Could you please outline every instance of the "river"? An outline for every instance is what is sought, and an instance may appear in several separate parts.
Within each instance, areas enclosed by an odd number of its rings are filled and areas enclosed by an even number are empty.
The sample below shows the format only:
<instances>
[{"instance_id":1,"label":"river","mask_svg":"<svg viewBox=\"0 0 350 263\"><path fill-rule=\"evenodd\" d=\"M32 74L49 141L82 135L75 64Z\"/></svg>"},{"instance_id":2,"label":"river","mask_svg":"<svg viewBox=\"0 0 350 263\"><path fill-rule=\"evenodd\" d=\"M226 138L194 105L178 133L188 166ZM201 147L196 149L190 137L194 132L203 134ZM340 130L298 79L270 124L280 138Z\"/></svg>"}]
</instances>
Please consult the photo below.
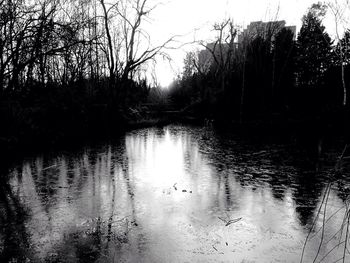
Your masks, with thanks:
<instances>
[{"instance_id":1,"label":"river","mask_svg":"<svg viewBox=\"0 0 350 263\"><path fill-rule=\"evenodd\" d=\"M237 262L300 262L303 253L303 262L333 262L345 256L345 262L350 262L349 250L344 247L347 229L346 206L350 186L345 175L330 187L325 200L327 182L334 164L325 157L321 168L315 169L308 157L293 144L256 142L210 128L179 125L134 130L110 143L86 147L74 152L58 152L27 158L11 168L7 175L8 183L2 185L0 203L0 262ZM306 246L302 254L306 238Z\"/></svg>"}]
</instances>

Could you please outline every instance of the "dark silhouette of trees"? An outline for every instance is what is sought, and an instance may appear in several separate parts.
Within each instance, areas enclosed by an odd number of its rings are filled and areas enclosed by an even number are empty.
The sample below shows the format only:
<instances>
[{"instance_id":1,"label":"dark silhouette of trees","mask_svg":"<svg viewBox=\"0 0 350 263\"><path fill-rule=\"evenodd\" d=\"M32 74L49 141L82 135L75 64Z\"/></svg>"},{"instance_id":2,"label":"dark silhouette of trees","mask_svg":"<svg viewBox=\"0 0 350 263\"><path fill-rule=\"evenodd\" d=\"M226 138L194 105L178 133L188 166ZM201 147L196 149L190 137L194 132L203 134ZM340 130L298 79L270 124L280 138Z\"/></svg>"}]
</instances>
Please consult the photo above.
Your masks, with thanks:
<instances>
[{"instance_id":1,"label":"dark silhouette of trees","mask_svg":"<svg viewBox=\"0 0 350 263\"><path fill-rule=\"evenodd\" d=\"M237 30L234 25L232 19L227 19L221 23L217 23L214 25L214 29L217 33L217 36L214 42L209 45L203 45L206 49L211 55L213 62L211 65L211 70L218 82L218 92L224 92L226 84L226 75L233 70L232 65L235 46L234 45L234 41L237 34Z\"/></svg>"},{"instance_id":2,"label":"dark silhouette of trees","mask_svg":"<svg viewBox=\"0 0 350 263\"><path fill-rule=\"evenodd\" d=\"M89 41L84 36L84 32L88 26L87 19L78 8L73 6L68 10L64 10L64 6L58 1L50 0L45 0L40 2L34 3L23 1L4 0L0 3L1 7L0 26L2 33L0 44L0 68L0 82L2 91L7 90L11 91L20 89L26 87L27 90L35 81L44 85L49 82L58 81L67 81L67 77L75 78L83 75L84 64L86 60L83 49Z\"/></svg>"},{"instance_id":3,"label":"dark silhouette of trees","mask_svg":"<svg viewBox=\"0 0 350 263\"><path fill-rule=\"evenodd\" d=\"M350 31L346 30L343 37L339 40L334 50L336 55L335 62L335 64L341 68L341 78L343 90L343 106L347 106L348 103L347 88L349 81L348 74L349 70L350 56Z\"/></svg>"},{"instance_id":4,"label":"dark silhouette of trees","mask_svg":"<svg viewBox=\"0 0 350 263\"><path fill-rule=\"evenodd\" d=\"M151 37L142 27L156 5L151 7L148 0L117 1L99 0L77 1L42 0L38 1L8 0L0 0L0 122L8 124L0 132L0 145L12 145L14 141L33 141L33 137L56 141L56 137L62 138L67 134L73 134L77 137L88 128L95 129L99 126L106 130L113 126L117 129L121 129L127 121L130 109L136 107L147 100L150 86L143 71L147 64L158 56L167 56L165 51L175 41L173 37L161 43L152 44Z\"/></svg>"},{"instance_id":5,"label":"dark silhouette of trees","mask_svg":"<svg viewBox=\"0 0 350 263\"><path fill-rule=\"evenodd\" d=\"M342 49L343 56L342 63L346 65L349 65L350 61L350 29L348 29L344 34L343 38L341 39L336 48L338 49Z\"/></svg>"},{"instance_id":6,"label":"dark silhouette of trees","mask_svg":"<svg viewBox=\"0 0 350 263\"><path fill-rule=\"evenodd\" d=\"M287 110L289 104L289 100L288 98L294 86L294 82L295 78L294 74L295 70L295 61L296 45L293 39L293 31L283 28L280 32L277 33L273 43L273 67L272 90L272 101L274 109L278 112Z\"/></svg>"},{"instance_id":7,"label":"dark silhouette of trees","mask_svg":"<svg viewBox=\"0 0 350 263\"><path fill-rule=\"evenodd\" d=\"M345 77L346 76L345 71L347 63L347 57L346 53L349 46L349 42L344 42L344 38L345 40L348 29L346 27L348 22L346 16L348 15L346 14L350 9L349 2L346 0L345 2L341 3L337 1L333 2L328 2L327 7L329 8L333 15L335 27L335 37L337 42L337 46L334 51L338 61L341 68L341 78L343 90L343 106L347 106L347 85ZM345 31L343 39L341 39L339 30L342 26Z\"/></svg>"},{"instance_id":8,"label":"dark silhouette of trees","mask_svg":"<svg viewBox=\"0 0 350 263\"><path fill-rule=\"evenodd\" d=\"M21 127L27 135L31 133L50 136L62 127L66 127L59 134L64 134L79 127L88 127L103 120L102 128L108 130L111 123L124 123L130 114L130 108L142 108L141 104L148 100L167 102L170 109L174 106L195 117L237 122L251 121L296 118L295 114L315 116L328 111L339 110L341 97L345 106L349 71L349 30L342 38L338 35L335 47L321 22L327 8L321 4L313 4L302 19L303 23L296 42L294 33L283 21L255 22L250 29L241 32L230 18L213 25L214 39L208 43L198 42L202 50L189 52L186 57L183 72L173 84L170 90L159 96L158 91L149 93L150 85L144 73L150 62L154 62L158 56L169 58L165 51L173 46L175 36L155 44L145 29L145 25L155 7L150 0L124 0L116 1L102 0L74 1L42 0L33 2L20 0L0 0L0 119L11 124L0 133L0 138L7 138ZM41 126L52 131L38 134Z\"/></svg>"},{"instance_id":9,"label":"dark silhouette of trees","mask_svg":"<svg viewBox=\"0 0 350 263\"><path fill-rule=\"evenodd\" d=\"M302 20L302 26L296 40L296 34L291 27L285 27L284 21L258 22L251 23L250 28L241 32L228 20L215 24L217 35L211 43L198 42L203 50L189 53L186 58L183 74L174 82L169 93L170 99L181 108L185 108L190 113L203 118L213 118L220 122L232 121L242 123L248 121L288 122L293 119L304 121L309 118L325 118L324 122L339 119L342 114L334 114L341 109L340 96L344 104L346 100L346 91L349 45L349 32L334 45L322 22L327 10L325 5L318 3L311 6L307 11ZM333 113L336 118L330 118Z\"/></svg>"},{"instance_id":10,"label":"dark silhouette of trees","mask_svg":"<svg viewBox=\"0 0 350 263\"><path fill-rule=\"evenodd\" d=\"M182 105L185 100L190 108L197 109L202 115L224 121L228 119L241 121L255 118L266 118L276 111L285 110L287 102L288 94L294 85L295 46L293 33L288 29L281 27L281 23L268 23L257 26L252 34L240 33L230 19L225 21L214 26L217 35L213 42L205 44L199 43L205 49L200 51L195 55L192 51L186 57L183 75L174 84L170 95L176 103L182 97ZM241 41L236 43L238 34ZM188 93L193 97L190 101Z\"/></svg>"},{"instance_id":11,"label":"dark silhouette of trees","mask_svg":"<svg viewBox=\"0 0 350 263\"><path fill-rule=\"evenodd\" d=\"M159 45L152 46L150 37L146 31L142 29L142 24L156 6L148 7L148 0L120 1L109 3L104 0L76 2L72 1L44 0L35 2L15 0L2 0L0 3L1 7L0 22L1 35L0 46L0 82L2 91L8 88L12 90L38 82L45 84L49 82L58 82L58 84L66 84L79 80L104 76L109 78L113 82L118 78L124 80L133 79L135 72L143 65L159 55L167 56L164 50L173 42L174 37ZM104 70L108 67L108 73Z\"/></svg>"},{"instance_id":12,"label":"dark silhouette of trees","mask_svg":"<svg viewBox=\"0 0 350 263\"><path fill-rule=\"evenodd\" d=\"M325 32L325 28L322 24L322 17L325 12L325 7L319 4L314 4L303 18L302 25L297 41L297 84L299 87L310 88L320 88L324 83L324 77L325 73L330 66L331 60L332 41L328 34Z\"/></svg>"},{"instance_id":13,"label":"dark silhouette of trees","mask_svg":"<svg viewBox=\"0 0 350 263\"><path fill-rule=\"evenodd\" d=\"M106 56L107 61L109 70L109 77L112 85L113 86L116 67L115 63L114 50L113 43L110 31L109 18L109 13L113 8L116 5L113 5L107 10L104 0L100 0L101 5L103 9L103 15L104 29L106 33L108 43L107 47Z\"/></svg>"}]
</instances>

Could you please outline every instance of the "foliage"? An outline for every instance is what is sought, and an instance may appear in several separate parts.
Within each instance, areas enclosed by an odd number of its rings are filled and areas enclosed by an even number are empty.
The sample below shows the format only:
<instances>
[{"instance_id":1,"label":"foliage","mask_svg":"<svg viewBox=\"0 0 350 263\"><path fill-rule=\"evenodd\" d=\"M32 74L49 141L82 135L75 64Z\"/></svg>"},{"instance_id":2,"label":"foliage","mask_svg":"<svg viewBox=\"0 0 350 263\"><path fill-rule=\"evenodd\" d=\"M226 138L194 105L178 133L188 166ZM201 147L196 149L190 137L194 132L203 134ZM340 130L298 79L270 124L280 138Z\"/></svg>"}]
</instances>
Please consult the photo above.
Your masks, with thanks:
<instances>
[{"instance_id":1,"label":"foliage","mask_svg":"<svg viewBox=\"0 0 350 263\"><path fill-rule=\"evenodd\" d=\"M237 35L237 29L229 19L214 26L218 33L215 41L201 46L206 47L195 55L193 51L186 55L183 75L174 83L171 89L170 96L179 107L185 107L193 105L203 115L223 121L230 119L237 120L239 116L244 114L246 118L260 118L282 108L286 105L289 91L293 87L294 75L294 60L295 56L293 34L290 30L286 29L274 32L272 28L268 28L269 33L258 32L254 37L247 36L238 45L233 42Z\"/></svg>"},{"instance_id":2,"label":"foliage","mask_svg":"<svg viewBox=\"0 0 350 263\"><path fill-rule=\"evenodd\" d=\"M115 128L121 130L129 118L128 112L146 102L150 88L147 79L140 69L158 55L165 55L163 50L171 43L172 39L154 47L149 37L142 27L155 6L149 6L148 0L133 0L109 2L103 0L97 1L68 1L50 0L34 1L12 0L0 0L0 123L6 123L5 128L0 130L0 148L40 139L44 142L54 142L70 136L83 138L87 130L91 131L96 125L103 133Z\"/></svg>"},{"instance_id":3,"label":"foliage","mask_svg":"<svg viewBox=\"0 0 350 263\"><path fill-rule=\"evenodd\" d=\"M324 75L328 68L330 67L331 59L332 41L328 34L325 32L325 28L322 24L322 17L325 11L323 6L316 4L311 7L308 12L303 18L302 25L297 41L297 69L298 85L304 87L311 87L316 88L324 85Z\"/></svg>"},{"instance_id":4,"label":"foliage","mask_svg":"<svg viewBox=\"0 0 350 263\"><path fill-rule=\"evenodd\" d=\"M0 0L0 122L10 124L0 131L0 142L23 139L63 137L67 133L76 136L97 124L103 130L109 130L110 126L124 126L130 116L129 112L147 110L144 104L152 105L159 104L164 108L181 110L196 117L221 121L280 120L311 115L315 117L339 108L341 96L346 103L346 83L348 83L350 34L348 30L335 48L321 21L327 10L323 4L313 4L302 19L303 23L296 42L294 33L278 20L266 23L256 22L256 28L249 34L240 31L231 18L213 25L214 40L209 43L198 42L202 50L189 52L185 57L183 72L166 92L149 86L143 70L158 55L167 57L165 51L174 40L174 37L158 45L152 45L150 36L142 28L155 6L150 6L148 0L94 1L69 1L47 0L40 1Z\"/></svg>"},{"instance_id":5,"label":"foliage","mask_svg":"<svg viewBox=\"0 0 350 263\"><path fill-rule=\"evenodd\" d=\"M204 118L213 118L219 121L241 121L260 120L269 121L278 119L282 121L292 118L318 118L341 108L342 87L348 78L345 73L349 71L348 56L350 43L348 39L350 34L347 32L339 45L333 46L333 42L322 24L322 19L326 13L327 9L325 5L318 3L311 6L303 18L303 25L295 42L295 32L284 26L283 21L274 21L266 23L255 22L249 32L238 32L238 27L233 26L231 20L226 20L213 26L217 35L214 41L209 43L198 43L205 49L187 54L183 73L172 85L169 95L171 99L179 108L194 109L193 114L200 115ZM340 74L339 59L334 55L340 47L344 54L342 73ZM238 43L233 42L238 36ZM346 77L341 81L342 74Z\"/></svg>"},{"instance_id":6,"label":"foliage","mask_svg":"<svg viewBox=\"0 0 350 263\"><path fill-rule=\"evenodd\" d=\"M350 31L349 29L345 31L344 36L340 39L340 43L337 43L336 48L336 52L338 55L341 51L343 55L343 59L341 59L339 55L336 59L336 63L340 64L343 63L346 65L349 65L350 63Z\"/></svg>"}]
</instances>

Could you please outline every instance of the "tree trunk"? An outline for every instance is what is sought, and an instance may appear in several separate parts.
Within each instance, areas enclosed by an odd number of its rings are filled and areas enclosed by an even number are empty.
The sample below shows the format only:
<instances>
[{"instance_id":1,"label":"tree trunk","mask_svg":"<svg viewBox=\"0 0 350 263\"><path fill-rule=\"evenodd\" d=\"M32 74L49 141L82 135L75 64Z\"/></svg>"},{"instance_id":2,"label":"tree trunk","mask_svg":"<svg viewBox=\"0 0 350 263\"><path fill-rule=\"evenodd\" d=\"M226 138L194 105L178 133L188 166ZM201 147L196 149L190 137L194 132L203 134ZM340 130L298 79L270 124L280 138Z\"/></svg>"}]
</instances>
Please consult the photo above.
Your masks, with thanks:
<instances>
[{"instance_id":1,"label":"tree trunk","mask_svg":"<svg viewBox=\"0 0 350 263\"><path fill-rule=\"evenodd\" d=\"M247 51L245 46L244 53L243 71L242 82L241 92L240 105L240 112L239 121L241 125L243 123L243 119L244 103L245 84L245 80L246 62L246 53Z\"/></svg>"},{"instance_id":2,"label":"tree trunk","mask_svg":"<svg viewBox=\"0 0 350 263\"><path fill-rule=\"evenodd\" d=\"M109 67L110 75L110 85L113 86L114 80L114 61L113 48L112 39L110 33L108 22L108 14L105 5L104 0L100 0L103 9L104 15L104 23L107 37L109 49L110 63L110 69Z\"/></svg>"},{"instance_id":3,"label":"tree trunk","mask_svg":"<svg viewBox=\"0 0 350 263\"><path fill-rule=\"evenodd\" d=\"M345 78L345 67L343 61L341 61L341 72L342 78L343 94L343 106L346 107L347 103L347 92Z\"/></svg>"}]
</instances>

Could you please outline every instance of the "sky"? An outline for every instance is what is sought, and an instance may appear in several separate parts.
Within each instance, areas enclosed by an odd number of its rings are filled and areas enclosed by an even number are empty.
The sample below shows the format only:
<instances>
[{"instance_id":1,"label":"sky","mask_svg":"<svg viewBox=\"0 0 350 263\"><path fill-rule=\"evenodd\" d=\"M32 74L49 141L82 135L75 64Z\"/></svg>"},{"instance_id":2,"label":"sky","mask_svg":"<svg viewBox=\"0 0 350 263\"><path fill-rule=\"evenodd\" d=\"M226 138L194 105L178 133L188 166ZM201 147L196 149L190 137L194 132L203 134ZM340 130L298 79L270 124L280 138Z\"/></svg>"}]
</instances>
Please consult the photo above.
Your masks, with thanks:
<instances>
[{"instance_id":1,"label":"sky","mask_svg":"<svg viewBox=\"0 0 350 263\"><path fill-rule=\"evenodd\" d=\"M299 31L301 24L301 19L311 5L318 0L166 0L164 1L158 1L159 5L150 13L150 20L145 24L145 28L151 37L151 42L156 45L165 41L175 35L179 35L178 39L180 42L174 46L191 42L195 40L206 40L210 38L212 26L215 22L219 22L226 18L232 18L235 24L245 27L252 21L286 20L286 25L295 25ZM186 51L196 50L201 47L197 45L185 45L180 49L167 51L172 60L171 63L160 58L156 60L155 71L158 83L164 87L168 86L181 71L183 66L183 61ZM334 33L334 21L330 15L323 20L327 30L332 36ZM339 0L329 0L334 2Z\"/></svg>"}]
</instances>

